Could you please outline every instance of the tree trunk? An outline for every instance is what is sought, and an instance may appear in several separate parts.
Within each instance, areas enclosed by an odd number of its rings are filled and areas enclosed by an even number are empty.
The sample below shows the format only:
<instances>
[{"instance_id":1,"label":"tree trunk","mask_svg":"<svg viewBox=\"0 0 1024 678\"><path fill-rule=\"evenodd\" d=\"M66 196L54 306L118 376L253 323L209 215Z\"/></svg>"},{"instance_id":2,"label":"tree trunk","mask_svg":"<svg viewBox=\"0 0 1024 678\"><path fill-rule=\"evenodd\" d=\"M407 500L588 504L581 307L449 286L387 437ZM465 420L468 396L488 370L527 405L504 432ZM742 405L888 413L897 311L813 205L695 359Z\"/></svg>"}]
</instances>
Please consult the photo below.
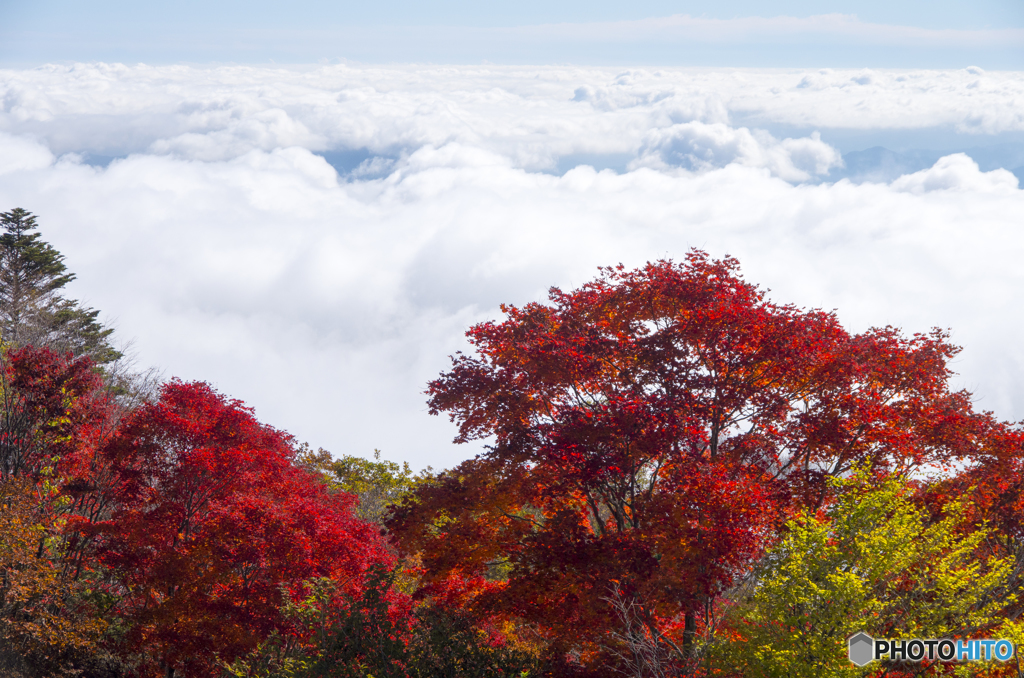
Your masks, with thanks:
<instances>
[{"instance_id":1,"label":"tree trunk","mask_svg":"<svg viewBox=\"0 0 1024 678\"><path fill-rule=\"evenodd\" d=\"M694 638L696 634L696 614L692 609L686 611L684 615L683 646L683 652L687 660L693 657L694 651Z\"/></svg>"}]
</instances>

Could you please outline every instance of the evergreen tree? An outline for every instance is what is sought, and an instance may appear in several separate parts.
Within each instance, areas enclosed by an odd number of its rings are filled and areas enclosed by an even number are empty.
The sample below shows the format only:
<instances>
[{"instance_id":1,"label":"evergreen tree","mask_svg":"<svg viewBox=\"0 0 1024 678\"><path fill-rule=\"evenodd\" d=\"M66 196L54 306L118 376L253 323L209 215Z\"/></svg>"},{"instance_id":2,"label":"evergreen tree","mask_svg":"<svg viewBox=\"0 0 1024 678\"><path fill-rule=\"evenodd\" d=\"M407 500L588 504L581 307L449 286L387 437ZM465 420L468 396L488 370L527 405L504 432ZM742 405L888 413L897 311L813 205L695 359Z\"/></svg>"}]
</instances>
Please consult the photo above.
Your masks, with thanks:
<instances>
[{"instance_id":1,"label":"evergreen tree","mask_svg":"<svg viewBox=\"0 0 1024 678\"><path fill-rule=\"evenodd\" d=\"M103 366L116 360L122 355L110 343L111 330L98 321L99 312L62 296L62 291L75 277L64 264L64 255L40 238L35 216L20 207L7 212L0 213L0 226L4 227L0 239L0 331L4 343L10 347L29 345L45 346L62 352L69 351L75 355L86 355Z\"/></svg>"}]
</instances>

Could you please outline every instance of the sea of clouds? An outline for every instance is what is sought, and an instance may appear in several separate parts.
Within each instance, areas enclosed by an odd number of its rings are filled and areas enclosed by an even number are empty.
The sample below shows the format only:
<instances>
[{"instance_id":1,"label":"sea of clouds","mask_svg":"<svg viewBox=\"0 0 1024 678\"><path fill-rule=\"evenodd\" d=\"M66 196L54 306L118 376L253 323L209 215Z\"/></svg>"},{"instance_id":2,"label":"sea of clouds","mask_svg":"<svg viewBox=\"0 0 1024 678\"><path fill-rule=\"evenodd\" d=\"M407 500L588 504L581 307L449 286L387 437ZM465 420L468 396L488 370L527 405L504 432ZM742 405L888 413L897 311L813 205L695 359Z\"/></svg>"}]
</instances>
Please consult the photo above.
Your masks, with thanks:
<instances>
[{"instance_id":1,"label":"sea of clouds","mask_svg":"<svg viewBox=\"0 0 1024 678\"><path fill-rule=\"evenodd\" d=\"M75 274L74 292L114 321L120 336L133 339L141 362L185 379L202 379L254 406L261 419L338 454L368 455L377 447L389 458L443 468L477 452L477 446L452 447L453 426L426 413L424 385L446 367L470 323L500 317L499 304L543 300L550 285L572 288L592 278L600 265L682 257L691 246L739 257L747 278L770 289L773 300L835 310L851 330L892 324L911 332L947 327L964 350L955 363L958 385L974 391L979 406L1008 419L1024 419L1024 316L1017 307L1024 291L1024 190L1024 73L980 71L676 69L463 66L163 67L81 64L0 71L0 211L20 206L38 214L43 237L63 252Z\"/></svg>"}]
</instances>

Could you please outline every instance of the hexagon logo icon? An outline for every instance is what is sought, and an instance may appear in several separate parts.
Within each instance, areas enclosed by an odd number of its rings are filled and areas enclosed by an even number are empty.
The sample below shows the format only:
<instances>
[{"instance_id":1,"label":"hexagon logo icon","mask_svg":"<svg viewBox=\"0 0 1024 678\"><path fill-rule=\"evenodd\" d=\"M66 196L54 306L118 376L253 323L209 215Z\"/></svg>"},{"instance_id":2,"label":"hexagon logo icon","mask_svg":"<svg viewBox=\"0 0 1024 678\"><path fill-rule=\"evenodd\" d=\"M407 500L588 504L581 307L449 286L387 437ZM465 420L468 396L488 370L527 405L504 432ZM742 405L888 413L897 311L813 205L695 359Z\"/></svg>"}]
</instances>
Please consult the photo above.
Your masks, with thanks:
<instances>
[{"instance_id":1,"label":"hexagon logo icon","mask_svg":"<svg viewBox=\"0 0 1024 678\"><path fill-rule=\"evenodd\" d=\"M874 639L863 632L859 632L848 639L848 655L851 662L858 666L864 666L874 660L873 654Z\"/></svg>"}]
</instances>

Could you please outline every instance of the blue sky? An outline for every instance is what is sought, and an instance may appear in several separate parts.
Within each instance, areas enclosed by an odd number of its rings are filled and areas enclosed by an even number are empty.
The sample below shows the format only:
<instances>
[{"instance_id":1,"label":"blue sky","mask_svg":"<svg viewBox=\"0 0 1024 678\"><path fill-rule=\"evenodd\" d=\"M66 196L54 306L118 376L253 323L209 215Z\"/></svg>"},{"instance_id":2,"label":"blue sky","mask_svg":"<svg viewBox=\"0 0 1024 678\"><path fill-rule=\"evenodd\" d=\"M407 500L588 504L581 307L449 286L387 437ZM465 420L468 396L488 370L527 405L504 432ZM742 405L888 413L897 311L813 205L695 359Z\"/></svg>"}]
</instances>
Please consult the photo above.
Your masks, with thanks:
<instances>
[{"instance_id":1,"label":"blue sky","mask_svg":"<svg viewBox=\"0 0 1024 678\"><path fill-rule=\"evenodd\" d=\"M360 2L329 0L303 0L289 3L263 0L182 0L175 2L104 1L85 3L75 0L37 0L3 3L6 18L24 22L24 28L42 29L48 26L112 27L134 25L154 27L159 25L276 28L314 28L329 25L502 26L630 20L681 14L726 19L754 16L787 16L802 17L832 13L854 14L868 22L939 28L997 28L1024 25L1024 4L1010 0L902 0L898 2L851 0L824 2L820 0L759 1L741 0L690 1L644 0L627 3L583 0L554 2L538 0L499 3L470 0L437 2L395 1Z\"/></svg>"},{"instance_id":2,"label":"blue sky","mask_svg":"<svg viewBox=\"0 0 1024 678\"><path fill-rule=\"evenodd\" d=\"M31 2L0 2L0 63L15 67L50 62L87 61L166 63L315 63L323 61L469 63L569 63L599 65L649 65L954 68L975 65L990 69L1024 68L1024 3L1017 0L865 2L751 1L542 2L488 3L454 0L446 2L332 2L313 0L295 2L182 0L177 2L38 0ZM668 17L691 17L690 22L664 22ZM843 19L813 20L824 15L843 15Z\"/></svg>"}]
</instances>

